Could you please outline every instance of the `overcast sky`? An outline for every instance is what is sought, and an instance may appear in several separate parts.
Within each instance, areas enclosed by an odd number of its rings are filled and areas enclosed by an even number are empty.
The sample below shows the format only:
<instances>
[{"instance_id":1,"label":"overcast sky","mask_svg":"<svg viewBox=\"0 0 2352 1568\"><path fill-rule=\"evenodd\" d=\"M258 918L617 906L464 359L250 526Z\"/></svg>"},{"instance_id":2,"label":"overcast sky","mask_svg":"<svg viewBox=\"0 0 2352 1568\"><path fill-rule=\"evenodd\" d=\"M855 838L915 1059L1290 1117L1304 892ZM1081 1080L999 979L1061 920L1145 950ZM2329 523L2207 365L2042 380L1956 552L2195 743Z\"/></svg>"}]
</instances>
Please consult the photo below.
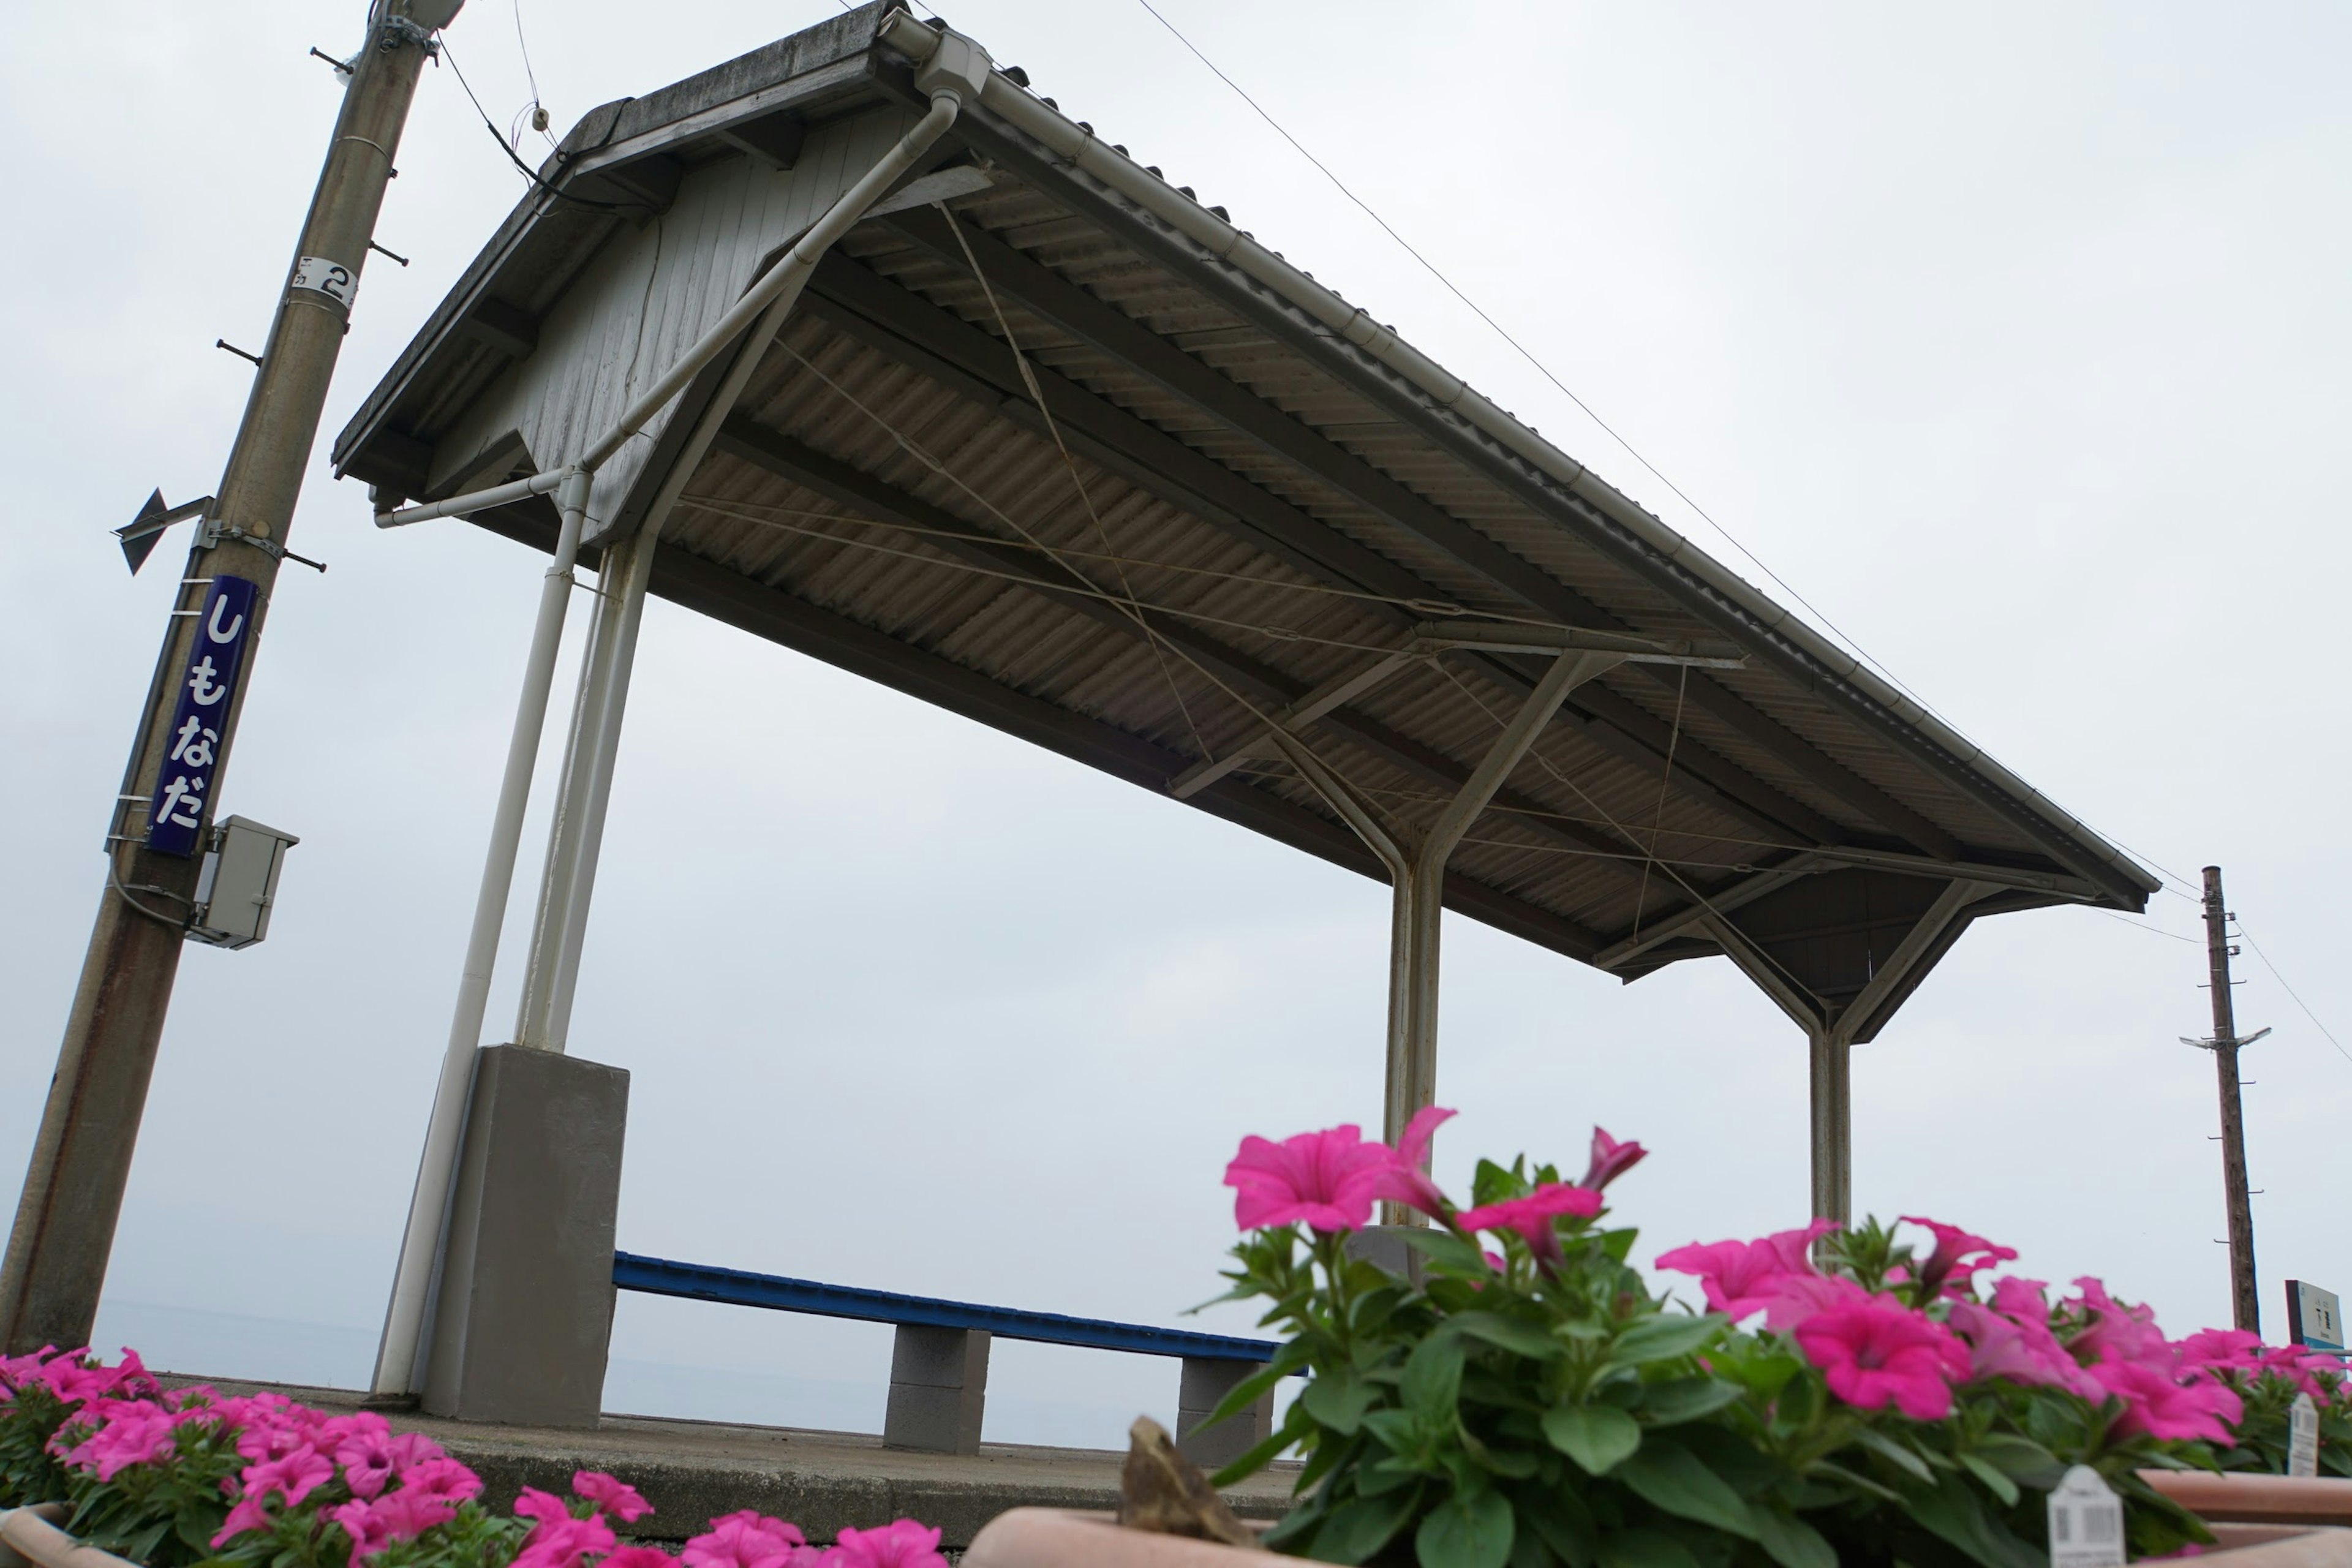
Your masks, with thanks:
<instances>
[{"instance_id":1,"label":"overcast sky","mask_svg":"<svg viewBox=\"0 0 2352 1568\"><path fill-rule=\"evenodd\" d=\"M1323 5L1153 0L1274 116L1821 614L2041 790L2170 874L2219 862L2249 931L2313 1011L2350 1043L2340 620L2352 249L2352 14L2336 5ZM630 1250L908 1291L1159 1322L1213 1292L1231 1210L1218 1174L1239 1137L1380 1118L1386 889L657 601L648 610L571 1048L635 1074L620 1243ZM187 953L152 1093L100 1331L185 1371L361 1382L366 1375L448 1016L542 558L453 522L378 534L360 488L330 479L320 447L290 542L332 569L282 576L225 804L299 834L265 946ZM0 266L14 592L0 630L11 854L0 924L0 1171L26 1158L102 877L98 848L183 543L130 578L108 533L157 485L175 503L214 488L249 380L215 338L258 350L338 98L311 46L349 53L363 0L260 0L237 11L90 2L25 8L0 73L17 195ZM2179 1333L2228 1318L2212 1077L2195 906L2169 891L2139 921L2061 909L1978 926L1854 1065L1856 1206L1971 1224L2052 1279L2096 1271ZM1653 1251L1802 1222L1807 1206L1805 1054L1799 1032L1721 961L1679 965L1633 986L1449 916L1439 1101L1460 1108L1438 1165L1458 1188L1477 1153L1576 1158L1594 1121L1654 1151L1617 1194ZM1382 234L1133 1L956 0L951 19L1062 103L1361 304L1778 595L1781 592ZM887 1330L624 1297L610 1402L623 1407L878 1427ZM2266 1330L2283 1339L2282 1279L2352 1288L2341 1136L2352 1067L2249 949L2238 1016L2277 1032L2249 1052L2247 1108ZM517 198L519 181L445 68L426 73L379 234L411 267L371 258L324 426L332 434ZM531 69L557 128L819 19L820 3L524 4ZM1173 1406L1167 1363L1000 1345L989 1435L1111 1443L1135 1408ZM450 42L499 128L530 98L510 0L472 0ZM511 966L491 1006L493 1040L513 1016Z\"/></svg>"}]
</instances>

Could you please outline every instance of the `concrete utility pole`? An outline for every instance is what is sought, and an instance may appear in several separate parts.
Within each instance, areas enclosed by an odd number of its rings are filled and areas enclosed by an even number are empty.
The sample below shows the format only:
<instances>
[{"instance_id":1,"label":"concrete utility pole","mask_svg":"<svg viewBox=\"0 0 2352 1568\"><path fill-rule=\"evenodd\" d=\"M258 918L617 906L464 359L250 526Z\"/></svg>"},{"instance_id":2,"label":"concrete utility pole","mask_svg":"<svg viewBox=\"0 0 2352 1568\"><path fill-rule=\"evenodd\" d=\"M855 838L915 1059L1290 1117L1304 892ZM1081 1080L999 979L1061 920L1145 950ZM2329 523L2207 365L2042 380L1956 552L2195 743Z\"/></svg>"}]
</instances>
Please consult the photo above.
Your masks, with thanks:
<instances>
[{"instance_id":1,"label":"concrete utility pole","mask_svg":"<svg viewBox=\"0 0 2352 1568\"><path fill-rule=\"evenodd\" d=\"M2235 1034L2230 963L2234 949L2229 945L2221 868L2210 866L2202 868L2213 1034L2207 1045L2215 1057L2219 1089L2234 1326L2243 1331L2260 1332L2260 1310L2241 1101L2238 1054L2242 1042Z\"/></svg>"},{"instance_id":2,"label":"concrete utility pole","mask_svg":"<svg viewBox=\"0 0 2352 1568\"><path fill-rule=\"evenodd\" d=\"M436 28L452 19L464 0L373 0L313 200L216 499L199 525L107 840L108 878L0 1275L0 1350L87 1344L100 1296L219 789L271 590L404 124ZM178 712L226 697L219 709Z\"/></svg>"}]
</instances>

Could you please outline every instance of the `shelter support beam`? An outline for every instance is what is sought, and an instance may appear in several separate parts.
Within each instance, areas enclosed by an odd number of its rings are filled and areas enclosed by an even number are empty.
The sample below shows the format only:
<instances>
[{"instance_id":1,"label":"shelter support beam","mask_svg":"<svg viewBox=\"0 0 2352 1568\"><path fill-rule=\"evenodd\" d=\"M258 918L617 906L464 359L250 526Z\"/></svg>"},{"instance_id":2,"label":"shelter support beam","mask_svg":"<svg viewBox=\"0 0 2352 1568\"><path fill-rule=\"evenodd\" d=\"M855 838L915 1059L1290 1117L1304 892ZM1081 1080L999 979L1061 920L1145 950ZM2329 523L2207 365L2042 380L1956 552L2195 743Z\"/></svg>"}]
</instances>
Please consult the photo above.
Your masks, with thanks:
<instances>
[{"instance_id":1,"label":"shelter support beam","mask_svg":"<svg viewBox=\"0 0 2352 1568\"><path fill-rule=\"evenodd\" d=\"M478 898L457 1002L426 1132L372 1384L376 1394L406 1394L418 1388L418 1352L433 1272L457 1169L459 1142L534 769L569 602L576 584L573 575L591 486L591 476L576 468L568 474L558 492L562 519L554 555L545 574Z\"/></svg>"},{"instance_id":2,"label":"shelter support beam","mask_svg":"<svg viewBox=\"0 0 2352 1568\"><path fill-rule=\"evenodd\" d=\"M1953 941L1975 902L2002 889L2001 883L1954 879L1851 998L1826 998L1809 989L1718 910L1680 929L1699 931L1717 941L1737 965L1799 1025L1808 1037L1811 1108L1810 1160L1813 1216L1850 1222L1853 1215L1851 1161L1852 1133L1850 1060L1855 1042L1869 1037Z\"/></svg>"},{"instance_id":3,"label":"shelter support beam","mask_svg":"<svg viewBox=\"0 0 2352 1568\"><path fill-rule=\"evenodd\" d=\"M1851 1147L1851 1043L1832 1029L1821 1029L1810 1034L1810 1166L1813 1216L1848 1224L1852 1218Z\"/></svg>"},{"instance_id":4,"label":"shelter support beam","mask_svg":"<svg viewBox=\"0 0 2352 1568\"><path fill-rule=\"evenodd\" d=\"M1384 1135L1392 1145L1401 1140L1413 1115L1434 1103L1443 900L1446 862L1474 821L1485 811L1513 769L1523 760L1571 689L1624 661L1621 653L1568 650L1557 655L1496 741L1426 831L1415 837L1389 827L1372 807L1319 762L1296 735L1279 724L1266 731L1266 742L1281 751L1391 871L1392 896ZM1417 1224L1413 1211L1389 1204L1387 1224Z\"/></svg>"}]
</instances>

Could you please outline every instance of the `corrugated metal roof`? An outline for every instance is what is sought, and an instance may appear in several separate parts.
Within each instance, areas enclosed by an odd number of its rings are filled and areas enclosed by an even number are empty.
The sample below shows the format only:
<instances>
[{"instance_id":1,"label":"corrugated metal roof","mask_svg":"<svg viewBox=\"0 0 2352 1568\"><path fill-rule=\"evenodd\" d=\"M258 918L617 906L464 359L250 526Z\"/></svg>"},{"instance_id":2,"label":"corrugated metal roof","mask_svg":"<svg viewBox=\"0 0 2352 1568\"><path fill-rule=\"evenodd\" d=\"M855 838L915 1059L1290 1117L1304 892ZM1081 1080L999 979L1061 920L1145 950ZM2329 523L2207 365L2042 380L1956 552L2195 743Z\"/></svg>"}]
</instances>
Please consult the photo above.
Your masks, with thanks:
<instances>
[{"instance_id":1,"label":"corrugated metal roof","mask_svg":"<svg viewBox=\"0 0 2352 1568\"><path fill-rule=\"evenodd\" d=\"M1598 546L1581 514L1514 471L1423 394L1412 404L1329 336L1239 287L1231 268L1163 240L1150 215L1086 185L975 105L940 152L978 191L868 219L830 255L666 522L655 588L1151 785L1251 742L1279 706L1405 646L1423 621L1585 626L1685 641L1753 636L1753 610L1732 615L1640 556ZM1758 929L1833 992L1838 967L1877 963L1942 881L1974 876L2008 889L1984 909L2073 900L2136 909L2156 882L2109 845L1843 688L1760 657L1736 670L1622 665L1577 690L1452 860L1454 907L1586 959L1720 898L1727 919L1774 868L1819 871L1755 901ZM545 174L566 188L640 193L641 213L524 203L337 441L337 467L399 495L420 495L437 444L532 350L530 328L639 222L761 140L743 127L903 111L904 75L874 43L884 6L869 6L656 95L589 115ZM1526 655L1456 652L1418 660L1302 733L1325 763L1407 830L1426 826L1513 712L1541 667ZM1376 868L1287 763L1257 757L1192 800L1343 864ZM1692 927L1617 965L1627 975L1716 948ZM478 521L534 540L549 531L542 502ZM727 215L705 201L694 234L716 234Z\"/></svg>"}]
</instances>

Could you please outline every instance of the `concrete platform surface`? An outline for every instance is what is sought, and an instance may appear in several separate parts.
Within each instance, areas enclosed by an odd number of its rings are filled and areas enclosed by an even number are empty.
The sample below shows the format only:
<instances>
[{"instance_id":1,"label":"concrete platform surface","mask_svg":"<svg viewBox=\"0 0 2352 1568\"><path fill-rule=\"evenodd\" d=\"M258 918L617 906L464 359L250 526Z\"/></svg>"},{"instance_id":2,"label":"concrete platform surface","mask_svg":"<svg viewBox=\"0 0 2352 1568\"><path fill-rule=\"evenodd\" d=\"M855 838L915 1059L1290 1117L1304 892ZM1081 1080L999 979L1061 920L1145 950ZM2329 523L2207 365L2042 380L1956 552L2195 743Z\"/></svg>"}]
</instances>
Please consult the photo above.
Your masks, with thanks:
<instances>
[{"instance_id":1,"label":"concrete platform surface","mask_svg":"<svg viewBox=\"0 0 2352 1568\"><path fill-rule=\"evenodd\" d=\"M843 1527L869 1528L906 1516L942 1529L942 1546L961 1550L995 1515L1016 1506L1115 1510L1123 1452L987 1443L974 1458L885 1449L879 1436L610 1414L593 1430L490 1426L387 1411L394 1430L425 1433L484 1478L488 1501L503 1510L526 1485L564 1494L576 1469L604 1470L636 1487L657 1511L620 1532L645 1542L677 1542L701 1531L710 1518L747 1508L793 1521L814 1541L830 1541ZM227 1395L272 1390L313 1408L340 1413L357 1409L363 1395L358 1391L162 1373L166 1384L206 1383ZM1242 1517L1271 1519L1286 1510L1297 1466L1285 1462L1222 1494Z\"/></svg>"}]
</instances>

